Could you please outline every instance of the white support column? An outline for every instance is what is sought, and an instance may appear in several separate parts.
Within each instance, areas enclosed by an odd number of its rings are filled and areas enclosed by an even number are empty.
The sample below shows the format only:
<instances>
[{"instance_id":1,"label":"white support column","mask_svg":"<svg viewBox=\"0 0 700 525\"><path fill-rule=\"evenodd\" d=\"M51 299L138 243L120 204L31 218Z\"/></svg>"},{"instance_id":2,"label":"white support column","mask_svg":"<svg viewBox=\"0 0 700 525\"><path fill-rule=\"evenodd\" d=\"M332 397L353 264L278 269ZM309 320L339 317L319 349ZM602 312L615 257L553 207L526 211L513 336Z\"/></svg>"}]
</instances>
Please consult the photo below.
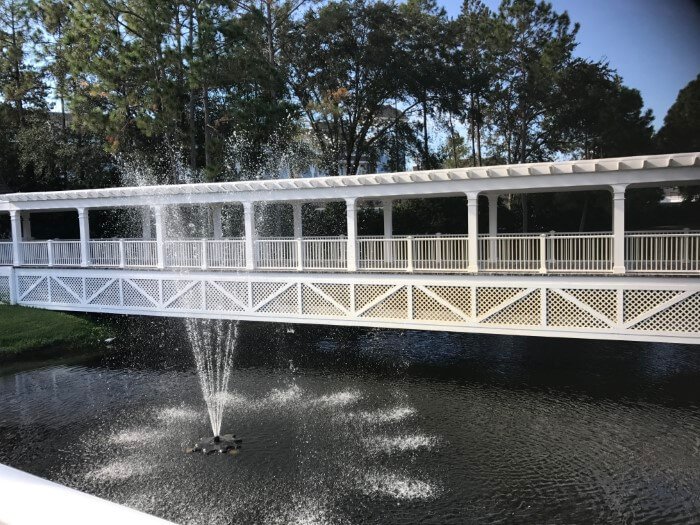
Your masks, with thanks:
<instances>
[{"instance_id":1,"label":"white support column","mask_svg":"<svg viewBox=\"0 0 700 525\"><path fill-rule=\"evenodd\" d=\"M347 244L347 270L354 273L357 269L357 221L356 198L346 198L347 232L348 237Z\"/></svg>"},{"instance_id":2,"label":"white support column","mask_svg":"<svg viewBox=\"0 0 700 525\"><path fill-rule=\"evenodd\" d=\"M293 235L295 239L301 239L303 236L303 231L302 208L302 203L294 202L296 203L292 203L293 219Z\"/></svg>"},{"instance_id":3,"label":"white support column","mask_svg":"<svg viewBox=\"0 0 700 525\"><path fill-rule=\"evenodd\" d=\"M21 213L22 235L23 240L28 241L32 240L32 233L31 226L30 213L28 212Z\"/></svg>"},{"instance_id":4,"label":"white support column","mask_svg":"<svg viewBox=\"0 0 700 525\"><path fill-rule=\"evenodd\" d=\"M162 269L165 267L165 251L164 247L165 235L165 231L163 217L163 211L162 206L154 206L153 210L155 222L155 231L157 251L157 268Z\"/></svg>"},{"instance_id":5,"label":"white support column","mask_svg":"<svg viewBox=\"0 0 700 525\"><path fill-rule=\"evenodd\" d=\"M468 192L466 195L468 200L467 204L468 208L467 212L468 228L468 264L467 271L470 273L478 273L478 192Z\"/></svg>"},{"instance_id":6,"label":"white support column","mask_svg":"<svg viewBox=\"0 0 700 525\"><path fill-rule=\"evenodd\" d=\"M489 242L489 261L494 262L497 260L497 242L496 238L498 231L498 206L499 194L488 194L489 209L489 236L491 239Z\"/></svg>"},{"instance_id":7,"label":"white support column","mask_svg":"<svg viewBox=\"0 0 700 525\"><path fill-rule=\"evenodd\" d=\"M150 208L146 207L141 209L142 221L142 238L145 240L152 240L151 217L151 212Z\"/></svg>"},{"instance_id":8,"label":"white support column","mask_svg":"<svg viewBox=\"0 0 700 525\"><path fill-rule=\"evenodd\" d=\"M245 240L245 250L246 270L255 270L255 244L256 236L254 214L254 203L250 202L243 202L244 214Z\"/></svg>"},{"instance_id":9,"label":"white support column","mask_svg":"<svg viewBox=\"0 0 700 525\"><path fill-rule=\"evenodd\" d=\"M89 254L90 230L89 227L89 210L82 208L77 208L79 224L81 252L81 267L86 267L90 265Z\"/></svg>"},{"instance_id":10,"label":"white support column","mask_svg":"<svg viewBox=\"0 0 700 525\"><path fill-rule=\"evenodd\" d=\"M222 214L222 204L217 204L212 206L213 230L214 240L221 240L223 237Z\"/></svg>"},{"instance_id":11,"label":"white support column","mask_svg":"<svg viewBox=\"0 0 700 525\"><path fill-rule=\"evenodd\" d=\"M389 199L382 201L384 236L386 238L391 238L393 235L393 201Z\"/></svg>"},{"instance_id":12,"label":"white support column","mask_svg":"<svg viewBox=\"0 0 700 525\"><path fill-rule=\"evenodd\" d=\"M625 265L625 193L626 185L613 185L611 188L613 200L612 207L613 239L613 273L618 274L624 274L626 270Z\"/></svg>"},{"instance_id":13,"label":"white support column","mask_svg":"<svg viewBox=\"0 0 700 525\"><path fill-rule=\"evenodd\" d=\"M11 229L11 233L13 249L13 266L19 266L22 264L21 249L22 234L19 213L17 210L10 210Z\"/></svg>"},{"instance_id":14,"label":"white support column","mask_svg":"<svg viewBox=\"0 0 700 525\"><path fill-rule=\"evenodd\" d=\"M498 211L498 204L499 194L488 194L489 210L489 236L494 237L497 235L498 227L497 229Z\"/></svg>"}]
</instances>

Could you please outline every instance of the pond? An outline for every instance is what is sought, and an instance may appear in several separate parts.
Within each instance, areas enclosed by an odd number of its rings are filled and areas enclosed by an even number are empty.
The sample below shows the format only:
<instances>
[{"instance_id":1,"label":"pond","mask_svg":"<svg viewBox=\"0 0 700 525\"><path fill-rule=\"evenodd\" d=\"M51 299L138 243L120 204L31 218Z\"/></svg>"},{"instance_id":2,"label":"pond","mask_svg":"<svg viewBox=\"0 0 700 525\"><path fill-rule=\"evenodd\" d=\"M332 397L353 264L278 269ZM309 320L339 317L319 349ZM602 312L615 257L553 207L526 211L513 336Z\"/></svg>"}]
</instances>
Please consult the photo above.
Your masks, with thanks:
<instances>
[{"instance_id":1,"label":"pond","mask_svg":"<svg viewBox=\"0 0 700 525\"><path fill-rule=\"evenodd\" d=\"M254 323L242 324L222 427L245 440L237 455L193 455L182 452L199 437L211 434L192 357L176 321L123 318L119 349L77 364L56 362L0 372L0 462L179 523L382 523L386 524L534 522L565 523L618 522L690 523L700 516L700 348L696 346L526 338L404 331L290 327Z\"/></svg>"}]
</instances>

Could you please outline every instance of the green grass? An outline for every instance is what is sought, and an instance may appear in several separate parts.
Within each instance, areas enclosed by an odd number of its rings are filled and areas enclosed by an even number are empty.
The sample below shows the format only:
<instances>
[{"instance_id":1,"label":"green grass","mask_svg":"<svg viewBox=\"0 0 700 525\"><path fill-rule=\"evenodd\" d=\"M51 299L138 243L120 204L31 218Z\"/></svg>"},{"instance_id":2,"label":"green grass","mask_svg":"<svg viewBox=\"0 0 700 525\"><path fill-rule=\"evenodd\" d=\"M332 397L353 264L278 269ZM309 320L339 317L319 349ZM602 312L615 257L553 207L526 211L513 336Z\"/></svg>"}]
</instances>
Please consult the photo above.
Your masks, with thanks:
<instances>
[{"instance_id":1,"label":"green grass","mask_svg":"<svg viewBox=\"0 0 700 525\"><path fill-rule=\"evenodd\" d=\"M69 350L90 349L95 347L108 336L105 329L87 318L82 316L59 312L16 306L0 305L0 360L11 359L18 356L31 357L31 353L53 349L64 349Z\"/></svg>"}]
</instances>

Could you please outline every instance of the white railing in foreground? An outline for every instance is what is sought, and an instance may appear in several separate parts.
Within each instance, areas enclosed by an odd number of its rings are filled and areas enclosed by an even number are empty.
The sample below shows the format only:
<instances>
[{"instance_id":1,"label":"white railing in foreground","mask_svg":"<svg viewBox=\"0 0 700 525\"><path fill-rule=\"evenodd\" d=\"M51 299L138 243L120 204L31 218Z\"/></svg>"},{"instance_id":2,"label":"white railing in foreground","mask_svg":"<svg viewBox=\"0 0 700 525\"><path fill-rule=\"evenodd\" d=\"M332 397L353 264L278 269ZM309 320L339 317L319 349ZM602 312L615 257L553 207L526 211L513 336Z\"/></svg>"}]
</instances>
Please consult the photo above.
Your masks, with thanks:
<instances>
[{"instance_id":1,"label":"white railing in foreground","mask_svg":"<svg viewBox=\"0 0 700 525\"><path fill-rule=\"evenodd\" d=\"M261 239L255 241L255 256L256 266L262 269L273 269L277 270L288 269L295 269L299 268L299 260L298 256L299 248L299 243L296 239L284 238L274 238L272 239Z\"/></svg>"},{"instance_id":2,"label":"white railing in foreground","mask_svg":"<svg viewBox=\"0 0 700 525\"><path fill-rule=\"evenodd\" d=\"M156 241L143 240L128 240L121 239L117 240L100 240L90 241L90 266L107 267L131 267L148 268L157 266L157 245Z\"/></svg>"},{"instance_id":3,"label":"white railing in foreground","mask_svg":"<svg viewBox=\"0 0 700 525\"><path fill-rule=\"evenodd\" d=\"M634 232L625 234L626 270L632 272L653 273L700 272L700 233L695 232L669 233L639 233Z\"/></svg>"},{"instance_id":4,"label":"white railing in foreground","mask_svg":"<svg viewBox=\"0 0 700 525\"><path fill-rule=\"evenodd\" d=\"M82 261L81 241L47 241L47 248L50 265L63 266L80 266Z\"/></svg>"},{"instance_id":5,"label":"white railing in foreground","mask_svg":"<svg viewBox=\"0 0 700 525\"><path fill-rule=\"evenodd\" d=\"M395 270L413 271L413 256L411 239L408 237L394 237L390 238L376 237L360 237L357 241L357 265L358 269L368 271Z\"/></svg>"},{"instance_id":6,"label":"white railing in foreground","mask_svg":"<svg viewBox=\"0 0 700 525\"><path fill-rule=\"evenodd\" d=\"M13 253L12 242L6 242L2 241L0 244L0 265L8 265L8 266L13 264Z\"/></svg>"},{"instance_id":7,"label":"white railing in foreground","mask_svg":"<svg viewBox=\"0 0 700 525\"><path fill-rule=\"evenodd\" d=\"M480 235L478 243L478 253L480 254L479 269L491 271L518 272L533 272L542 271L546 269L542 255L545 251L545 238L539 235L500 235L492 237Z\"/></svg>"}]
</instances>

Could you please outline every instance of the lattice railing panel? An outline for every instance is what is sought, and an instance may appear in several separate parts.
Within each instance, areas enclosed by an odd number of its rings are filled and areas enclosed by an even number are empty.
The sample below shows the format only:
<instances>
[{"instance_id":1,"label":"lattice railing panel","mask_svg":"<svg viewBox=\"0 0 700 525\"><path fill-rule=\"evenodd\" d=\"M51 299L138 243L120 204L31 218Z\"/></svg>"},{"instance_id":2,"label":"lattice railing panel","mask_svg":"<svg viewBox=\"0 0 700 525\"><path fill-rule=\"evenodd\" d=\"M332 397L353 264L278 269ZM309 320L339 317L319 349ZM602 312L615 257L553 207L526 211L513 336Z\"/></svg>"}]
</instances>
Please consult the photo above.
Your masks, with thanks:
<instances>
[{"instance_id":1,"label":"lattice railing panel","mask_svg":"<svg viewBox=\"0 0 700 525\"><path fill-rule=\"evenodd\" d=\"M22 297L24 301L31 302L35 302L44 303L49 301L49 286L47 278L41 278L37 284L31 289Z\"/></svg>"},{"instance_id":2,"label":"lattice railing panel","mask_svg":"<svg viewBox=\"0 0 700 525\"><path fill-rule=\"evenodd\" d=\"M553 290L547 290L547 326L582 328L606 328L609 326L605 322L595 317L575 304L564 298Z\"/></svg>"},{"instance_id":3,"label":"lattice railing panel","mask_svg":"<svg viewBox=\"0 0 700 525\"><path fill-rule=\"evenodd\" d=\"M683 291L667 290L624 290L624 322L632 321L641 315L672 299Z\"/></svg>"},{"instance_id":4,"label":"lattice railing panel","mask_svg":"<svg viewBox=\"0 0 700 525\"><path fill-rule=\"evenodd\" d=\"M580 301L606 317L612 322L617 322L617 292L614 290L592 289L565 289L564 291L568 293Z\"/></svg>"},{"instance_id":5,"label":"lattice railing panel","mask_svg":"<svg viewBox=\"0 0 700 525\"><path fill-rule=\"evenodd\" d=\"M118 280L114 280L102 291L95 296L89 303L95 305L114 306L120 306L120 297L119 284Z\"/></svg>"},{"instance_id":6,"label":"lattice railing panel","mask_svg":"<svg viewBox=\"0 0 700 525\"><path fill-rule=\"evenodd\" d=\"M350 310L351 298L351 284L319 283L312 283L314 286L327 295L347 310Z\"/></svg>"},{"instance_id":7,"label":"lattice railing panel","mask_svg":"<svg viewBox=\"0 0 700 525\"><path fill-rule=\"evenodd\" d=\"M442 304L435 299L424 292L419 287L414 287L413 294L413 318L419 320L453 322L464 322L464 319Z\"/></svg>"},{"instance_id":8,"label":"lattice railing panel","mask_svg":"<svg viewBox=\"0 0 700 525\"><path fill-rule=\"evenodd\" d=\"M0 303L9 303L11 298L10 282L10 278L6 276L0 276Z\"/></svg>"},{"instance_id":9,"label":"lattice railing panel","mask_svg":"<svg viewBox=\"0 0 700 525\"><path fill-rule=\"evenodd\" d=\"M700 291L679 302L670 306L635 325L631 329L636 330L665 332L672 331L677 332L700 333Z\"/></svg>"},{"instance_id":10,"label":"lattice railing panel","mask_svg":"<svg viewBox=\"0 0 700 525\"><path fill-rule=\"evenodd\" d=\"M281 293L262 307L258 309L259 312L272 313L286 313L291 314L298 313L298 303L297 286L295 285Z\"/></svg>"},{"instance_id":11,"label":"lattice railing panel","mask_svg":"<svg viewBox=\"0 0 700 525\"><path fill-rule=\"evenodd\" d=\"M401 287L395 292L381 301L376 305L368 309L362 316L368 318L403 319L406 319L408 315L408 300L406 287Z\"/></svg>"},{"instance_id":12,"label":"lattice railing panel","mask_svg":"<svg viewBox=\"0 0 700 525\"><path fill-rule=\"evenodd\" d=\"M539 290L533 290L532 292L485 319L481 323L490 324L516 326L520 325L529 326L533 326L541 324L541 296Z\"/></svg>"},{"instance_id":13,"label":"lattice railing panel","mask_svg":"<svg viewBox=\"0 0 700 525\"><path fill-rule=\"evenodd\" d=\"M41 276L36 276L32 275L30 276L19 276L17 280L18 291L19 297L24 297L28 290L42 279L45 277Z\"/></svg>"},{"instance_id":14,"label":"lattice railing panel","mask_svg":"<svg viewBox=\"0 0 700 525\"><path fill-rule=\"evenodd\" d=\"M394 287L391 285L371 285L359 284L355 286L355 306L356 310L360 310L368 305L384 294L390 291Z\"/></svg>"},{"instance_id":15,"label":"lattice railing panel","mask_svg":"<svg viewBox=\"0 0 700 525\"><path fill-rule=\"evenodd\" d=\"M302 294L302 310L304 314L322 316L328 315L341 317L347 315L346 311L340 309L330 301L320 295L313 289L307 285L303 285ZM335 300L335 298L329 294L326 294L330 297Z\"/></svg>"},{"instance_id":16,"label":"lattice railing panel","mask_svg":"<svg viewBox=\"0 0 700 525\"><path fill-rule=\"evenodd\" d=\"M51 302L66 304L79 304L81 301L81 296L77 294L66 284L53 277L50 280ZM83 290L78 290L80 294Z\"/></svg>"},{"instance_id":17,"label":"lattice railing panel","mask_svg":"<svg viewBox=\"0 0 700 525\"><path fill-rule=\"evenodd\" d=\"M239 301L243 305L249 305L248 288L248 284L244 282L218 281L213 282L224 290L230 295Z\"/></svg>"},{"instance_id":18,"label":"lattice railing panel","mask_svg":"<svg viewBox=\"0 0 700 525\"><path fill-rule=\"evenodd\" d=\"M151 300L156 304L160 304L160 299L159 282L154 279L131 279L131 281L135 286L139 288L141 293Z\"/></svg>"},{"instance_id":19,"label":"lattice railing panel","mask_svg":"<svg viewBox=\"0 0 700 525\"><path fill-rule=\"evenodd\" d=\"M426 286L425 288L429 290L459 311L466 317L471 317L472 292L470 287L458 286Z\"/></svg>"},{"instance_id":20,"label":"lattice railing panel","mask_svg":"<svg viewBox=\"0 0 700 525\"><path fill-rule=\"evenodd\" d=\"M209 283L205 283L206 304L207 310L218 311L242 311L243 309L240 304L233 300L231 297Z\"/></svg>"},{"instance_id":21,"label":"lattice railing panel","mask_svg":"<svg viewBox=\"0 0 700 525\"><path fill-rule=\"evenodd\" d=\"M88 300L92 298L95 294L109 283L114 279L106 278L95 278L89 277L85 279L85 295Z\"/></svg>"},{"instance_id":22,"label":"lattice railing panel","mask_svg":"<svg viewBox=\"0 0 700 525\"><path fill-rule=\"evenodd\" d=\"M148 296L139 289L126 280L122 281L124 306L131 306L139 308L148 308L158 304L158 302L150 300Z\"/></svg>"},{"instance_id":23,"label":"lattice railing panel","mask_svg":"<svg viewBox=\"0 0 700 525\"><path fill-rule=\"evenodd\" d=\"M200 282L194 282L193 286L185 291L185 287L181 287L180 291L178 292L180 295L166 303L166 308L171 309L194 310L203 310L203 299L202 286ZM187 285L192 285L192 282L186 282ZM165 294L165 285L164 287L164 296ZM180 283L184 285L186 283Z\"/></svg>"},{"instance_id":24,"label":"lattice railing panel","mask_svg":"<svg viewBox=\"0 0 700 525\"><path fill-rule=\"evenodd\" d=\"M53 279L57 281L66 288L79 298L82 298L83 294L83 279L79 277L53 277Z\"/></svg>"},{"instance_id":25,"label":"lattice railing panel","mask_svg":"<svg viewBox=\"0 0 700 525\"><path fill-rule=\"evenodd\" d=\"M525 290L525 288L501 287L479 287L476 292L477 298L477 316L481 316L491 311L514 297Z\"/></svg>"},{"instance_id":26,"label":"lattice railing panel","mask_svg":"<svg viewBox=\"0 0 700 525\"><path fill-rule=\"evenodd\" d=\"M286 285L282 282L277 282L269 283L271 282L255 283L252 284L253 302L254 307L256 307L260 304L279 291Z\"/></svg>"}]
</instances>

